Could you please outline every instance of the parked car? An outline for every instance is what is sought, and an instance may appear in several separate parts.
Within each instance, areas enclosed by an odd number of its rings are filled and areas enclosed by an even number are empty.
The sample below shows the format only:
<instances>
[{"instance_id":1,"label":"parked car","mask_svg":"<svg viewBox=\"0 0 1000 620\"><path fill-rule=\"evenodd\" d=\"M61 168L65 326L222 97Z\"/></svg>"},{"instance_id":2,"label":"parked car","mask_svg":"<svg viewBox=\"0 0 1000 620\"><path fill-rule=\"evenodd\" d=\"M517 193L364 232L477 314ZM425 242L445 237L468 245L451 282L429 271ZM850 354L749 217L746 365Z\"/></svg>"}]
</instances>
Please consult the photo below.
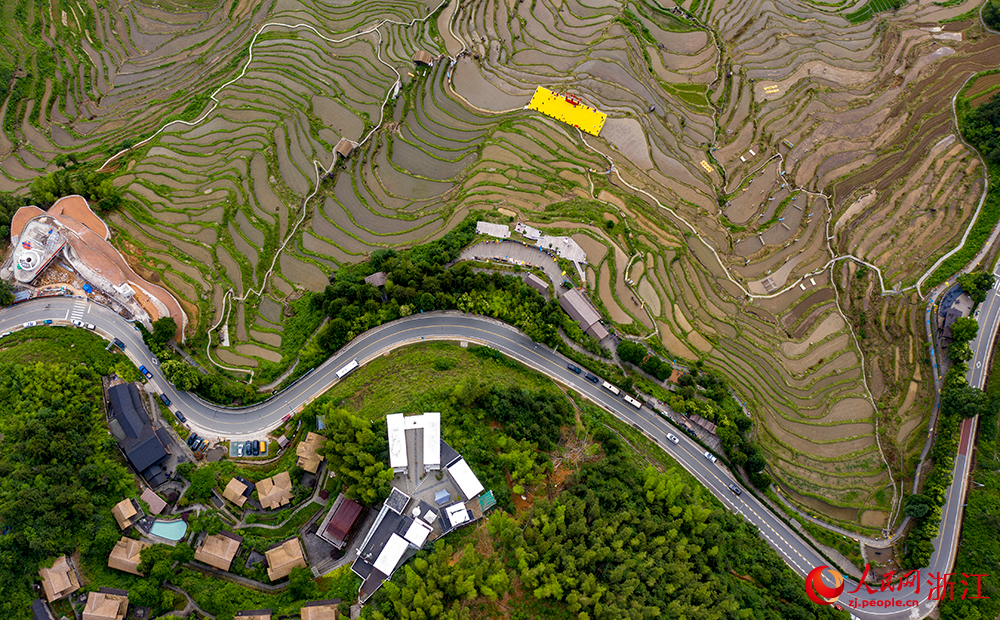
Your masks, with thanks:
<instances>
[{"instance_id":1,"label":"parked car","mask_svg":"<svg viewBox=\"0 0 1000 620\"><path fill-rule=\"evenodd\" d=\"M12 332L8 331L7 331L0 334L0 338L8 336L12 334Z\"/></svg>"},{"instance_id":2,"label":"parked car","mask_svg":"<svg viewBox=\"0 0 1000 620\"><path fill-rule=\"evenodd\" d=\"M194 443L194 442L198 440L198 436L197 433L192 432L189 436L187 440L187 445L188 443L189 447L193 447Z\"/></svg>"},{"instance_id":3,"label":"parked car","mask_svg":"<svg viewBox=\"0 0 1000 620\"><path fill-rule=\"evenodd\" d=\"M126 349L126 345L120 339L116 337L113 341L113 345L118 347L123 351Z\"/></svg>"},{"instance_id":4,"label":"parked car","mask_svg":"<svg viewBox=\"0 0 1000 620\"><path fill-rule=\"evenodd\" d=\"M174 412L175 417L182 423L186 423L186 418L182 412L178 410Z\"/></svg>"},{"instance_id":5,"label":"parked car","mask_svg":"<svg viewBox=\"0 0 1000 620\"><path fill-rule=\"evenodd\" d=\"M236 446L236 456L238 457L242 457L243 455L243 451L244 445L241 443Z\"/></svg>"},{"instance_id":6,"label":"parked car","mask_svg":"<svg viewBox=\"0 0 1000 620\"><path fill-rule=\"evenodd\" d=\"M585 378L596 384L599 383L599 378L591 373L586 373Z\"/></svg>"},{"instance_id":7,"label":"parked car","mask_svg":"<svg viewBox=\"0 0 1000 620\"><path fill-rule=\"evenodd\" d=\"M260 454L260 446L258 441L254 440L255 441L251 441L251 445L253 454L255 456L259 456Z\"/></svg>"},{"instance_id":8,"label":"parked car","mask_svg":"<svg viewBox=\"0 0 1000 620\"><path fill-rule=\"evenodd\" d=\"M666 436L668 440L675 444L679 444L679 439L674 435L670 433L667 433Z\"/></svg>"},{"instance_id":9,"label":"parked car","mask_svg":"<svg viewBox=\"0 0 1000 620\"><path fill-rule=\"evenodd\" d=\"M78 320L73 320L71 321L74 326L81 327L81 328L84 327L84 323L82 321Z\"/></svg>"},{"instance_id":10,"label":"parked car","mask_svg":"<svg viewBox=\"0 0 1000 620\"><path fill-rule=\"evenodd\" d=\"M286 414L282 419L282 423L287 422L292 416L292 414Z\"/></svg>"},{"instance_id":11,"label":"parked car","mask_svg":"<svg viewBox=\"0 0 1000 620\"><path fill-rule=\"evenodd\" d=\"M47 319L43 321L43 324L48 325L49 325L53 324L53 320L49 319Z\"/></svg>"},{"instance_id":12,"label":"parked car","mask_svg":"<svg viewBox=\"0 0 1000 620\"><path fill-rule=\"evenodd\" d=\"M267 450L267 445L265 441L261 439L258 443L260 452L266 454Z\"/></svg>"},{"instance_id":13,"label":"parked car","mask_svg":"<svg viewBox=\"0 0 1000 620\"><path fill-rule=\"evenodd\" d=\"M209 442L207 440L203 439L202 439L199 446L197 451L202 451L206 450L209 446Z\"/></svg>"},{"instance_id":14,"label":"parked car","mask_svg":"<svg viewBox=\"0 0 1000 620\"><path fill-rule=\"evenodd\" d=\"M164 404L169 407L171 403L170 399L164 394L161 393L160 396L161 399Z\"/></svg>"},{"instance_id":15,"label":"parked car","mask_svg":"<svg viewBox=\"0 0 1000 620\"><path fill-rule=\"evenodd\" d=\"M25 328L33 327L37 325L37 321L30 321L23 324L24 329Z\"/></svg>"},{"instance_id":16,"label":"parked car","mask_svg":"<svg viewBox=\"0 0 1000 620\"><path fill-rule=\"evenodd\" d=\"M139 370L146 378L151 379L153 378L153 376L149 370L143 365L140 365Z\"/></svg>"},{"instance_id":17,"label":"parked car","mask_svg":"<svg viewBox=\"0 0 1000 620\"><path fill-rule=\"evenodd\" d=\"M90 330L94 330L96 325L89 323L87 325L86 323L86 328Z\"/></svg>"},{"instance_id":18,"label":"parked car","mask_svg":"<svg viewBox=\"0 0 1000 620\"><path fill-rule=\"evenodd\" d=\"M567 369L576 374L581 374L582 370L580 367L571 364L567 364Z\"/></svg>"},{"instance_id":19,"label":"parked car","mask_svg":"<svg viewBox=\"0 0 1000 620\"><path fill-rule=\"evenodd\" d=\"M710 452L706 451L704 454L705 458L714 463L718 462L717 461L717 457L716 457Z\"/></svg>"},{"instance_id":20,"label":"parked car","mask_svg":"<svg viewBox=\"0 0 1000 620\"><path fill-rule=\"evenodd\" d=\"M732 483L729 487L729 488L735 495L740 496L742 492L740 488L736 485Z\"/></svg>"},{"instance_id":21,"label":"parked car","mask_svg":"<svg viewBox=\"0 0 1000 620\"><path fill-rule=\"evenodd\" d=\"M244 454L247 456L252 456L252 448L251 441L246 441L244 444Z\"/></svg>"}]
</instances>

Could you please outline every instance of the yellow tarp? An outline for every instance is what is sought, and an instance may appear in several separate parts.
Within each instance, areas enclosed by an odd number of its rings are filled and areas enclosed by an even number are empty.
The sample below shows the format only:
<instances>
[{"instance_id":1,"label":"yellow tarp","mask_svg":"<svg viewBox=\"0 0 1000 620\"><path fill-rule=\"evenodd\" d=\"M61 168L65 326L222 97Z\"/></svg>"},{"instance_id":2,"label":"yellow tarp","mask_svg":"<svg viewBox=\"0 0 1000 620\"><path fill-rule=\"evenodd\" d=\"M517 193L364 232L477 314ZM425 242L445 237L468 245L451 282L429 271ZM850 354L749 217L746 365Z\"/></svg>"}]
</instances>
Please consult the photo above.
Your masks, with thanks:
<instances>
[{"instance_id":1,"label":"yellow tarp","mask_svg":"<svg viewBox=\"0 0 1000 620\"><path fill-rule=\"evenodd\" d=\"M598 136L607 118L607 114L580 103L572 103L564 96L542 87L538 87L528 107L541 113L578 128L591 135Z\"/></svg>"}]
</instances>

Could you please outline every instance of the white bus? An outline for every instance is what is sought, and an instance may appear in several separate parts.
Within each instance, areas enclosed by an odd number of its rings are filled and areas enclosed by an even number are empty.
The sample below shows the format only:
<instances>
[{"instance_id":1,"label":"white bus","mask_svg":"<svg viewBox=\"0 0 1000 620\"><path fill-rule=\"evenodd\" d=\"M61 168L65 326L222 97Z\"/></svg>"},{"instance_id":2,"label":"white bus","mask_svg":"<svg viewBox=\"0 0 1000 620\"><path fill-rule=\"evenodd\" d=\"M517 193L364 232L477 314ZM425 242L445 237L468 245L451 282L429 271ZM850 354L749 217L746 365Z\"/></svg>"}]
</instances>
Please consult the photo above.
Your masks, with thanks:
<instances>
[{"instance_id":1,"label":"white bus","mask_svg":"<svg viewBox=\"0 0 1000 620\"><path fill-rule=\"evenodd\" d=\"M354 359L336 372L338 379L342 379L354 370L359 367L358 360Z\"/></svg>"},{"instance_id":2,"label":"white bus","mask_svg":"<svg viewBox=\"0 0 1000 620\"><path fill-rule=\"evenodd\" d=\"M602 385L607 390L616 395L616 396L620 394L620 390L616 387L606 381L604 381Z\"/></svg>"},{"instance_id":3,"label":"white bus","mask_svg":"<svg viewBox=\"0 0 1000 620\"><path fill-rule=\"evenodd\" d=\"M635 407L635 408L640 409L641 407L641 403L637 400L628 395L624 395L624 400Z\"/></svg>"}]
</instances>

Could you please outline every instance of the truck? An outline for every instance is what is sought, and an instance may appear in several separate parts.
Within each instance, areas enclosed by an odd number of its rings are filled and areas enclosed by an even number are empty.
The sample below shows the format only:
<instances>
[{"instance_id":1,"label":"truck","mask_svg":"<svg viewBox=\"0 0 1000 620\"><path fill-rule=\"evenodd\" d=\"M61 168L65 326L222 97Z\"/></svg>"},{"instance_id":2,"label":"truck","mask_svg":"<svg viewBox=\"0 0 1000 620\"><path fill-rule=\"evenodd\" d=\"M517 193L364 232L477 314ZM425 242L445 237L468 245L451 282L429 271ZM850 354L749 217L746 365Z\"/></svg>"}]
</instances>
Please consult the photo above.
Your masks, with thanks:
<instances>
[{"instance_id":1,"label":"truck","mask_svg":"<svg viewBox=\"0 0 1000 620\"><path fill-rule=\"evenodd\" d=\"M342 379L353 371L359 367L358 360L354 359L336 372L337 378Z\"/></svg>"}]
</instances>

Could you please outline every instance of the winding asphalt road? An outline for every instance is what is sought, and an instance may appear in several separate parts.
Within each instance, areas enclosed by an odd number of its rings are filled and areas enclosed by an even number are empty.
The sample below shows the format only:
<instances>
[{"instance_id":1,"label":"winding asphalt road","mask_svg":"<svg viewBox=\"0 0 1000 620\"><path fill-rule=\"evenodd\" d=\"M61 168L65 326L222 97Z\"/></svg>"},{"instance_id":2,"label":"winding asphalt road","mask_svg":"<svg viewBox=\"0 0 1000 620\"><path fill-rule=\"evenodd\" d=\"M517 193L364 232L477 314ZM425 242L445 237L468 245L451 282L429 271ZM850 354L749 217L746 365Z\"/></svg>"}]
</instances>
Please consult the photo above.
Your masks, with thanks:
<instances>
[{"instance_id":1,"label":"winding asphalt road","mask_svg":"<svg viewBox=\"0 0 1000 620\"><path fill-rule=\"evenodd\" d=\"M574 389L619 418L641 430L682 465L726 505L757 527L761 535L801 577L827 563L817 552L746 489L737 497L728 486L738 483L727 469L706 459L702 449L648 407L638 409L566 368L568 360L508 325L485 317L454 312L437 312L411 316L361 334L328 361L267 402L244 408L225 408L205 402L190 393L177 391L163 376L134 326L108 309L83 299L70 297L28 301L0 312L0 332L22 329L25 322L52 319L55 325L70 325L73 318L94 325L98 333L108 339L117 337L126 344L125 354L138 365L145 365L153 374L152 384L172 401L170 409L184 412L189 426L203 436L235 440L256 437L279 425L284 416L295 412L330 388L337 380L336 371L355 358L362 364L392 349L424 340L464 341L488 345ZM873 591L848 580L839 602L859 618L897 620L925 618L937 604L927 580L928 573L948 573L954 561L965 477L962 473L949 491L942 526L929 567L919 573L925 582L891 592ZM962 472L973 434L964 426L955 471ZM671 431L678 439L677 445L667 440L666 434ZM995 315L1000 318L1000 299L995 299ZM832 586L832 580L827 572L823 577Z\"/></svg>"}]
</instances>

